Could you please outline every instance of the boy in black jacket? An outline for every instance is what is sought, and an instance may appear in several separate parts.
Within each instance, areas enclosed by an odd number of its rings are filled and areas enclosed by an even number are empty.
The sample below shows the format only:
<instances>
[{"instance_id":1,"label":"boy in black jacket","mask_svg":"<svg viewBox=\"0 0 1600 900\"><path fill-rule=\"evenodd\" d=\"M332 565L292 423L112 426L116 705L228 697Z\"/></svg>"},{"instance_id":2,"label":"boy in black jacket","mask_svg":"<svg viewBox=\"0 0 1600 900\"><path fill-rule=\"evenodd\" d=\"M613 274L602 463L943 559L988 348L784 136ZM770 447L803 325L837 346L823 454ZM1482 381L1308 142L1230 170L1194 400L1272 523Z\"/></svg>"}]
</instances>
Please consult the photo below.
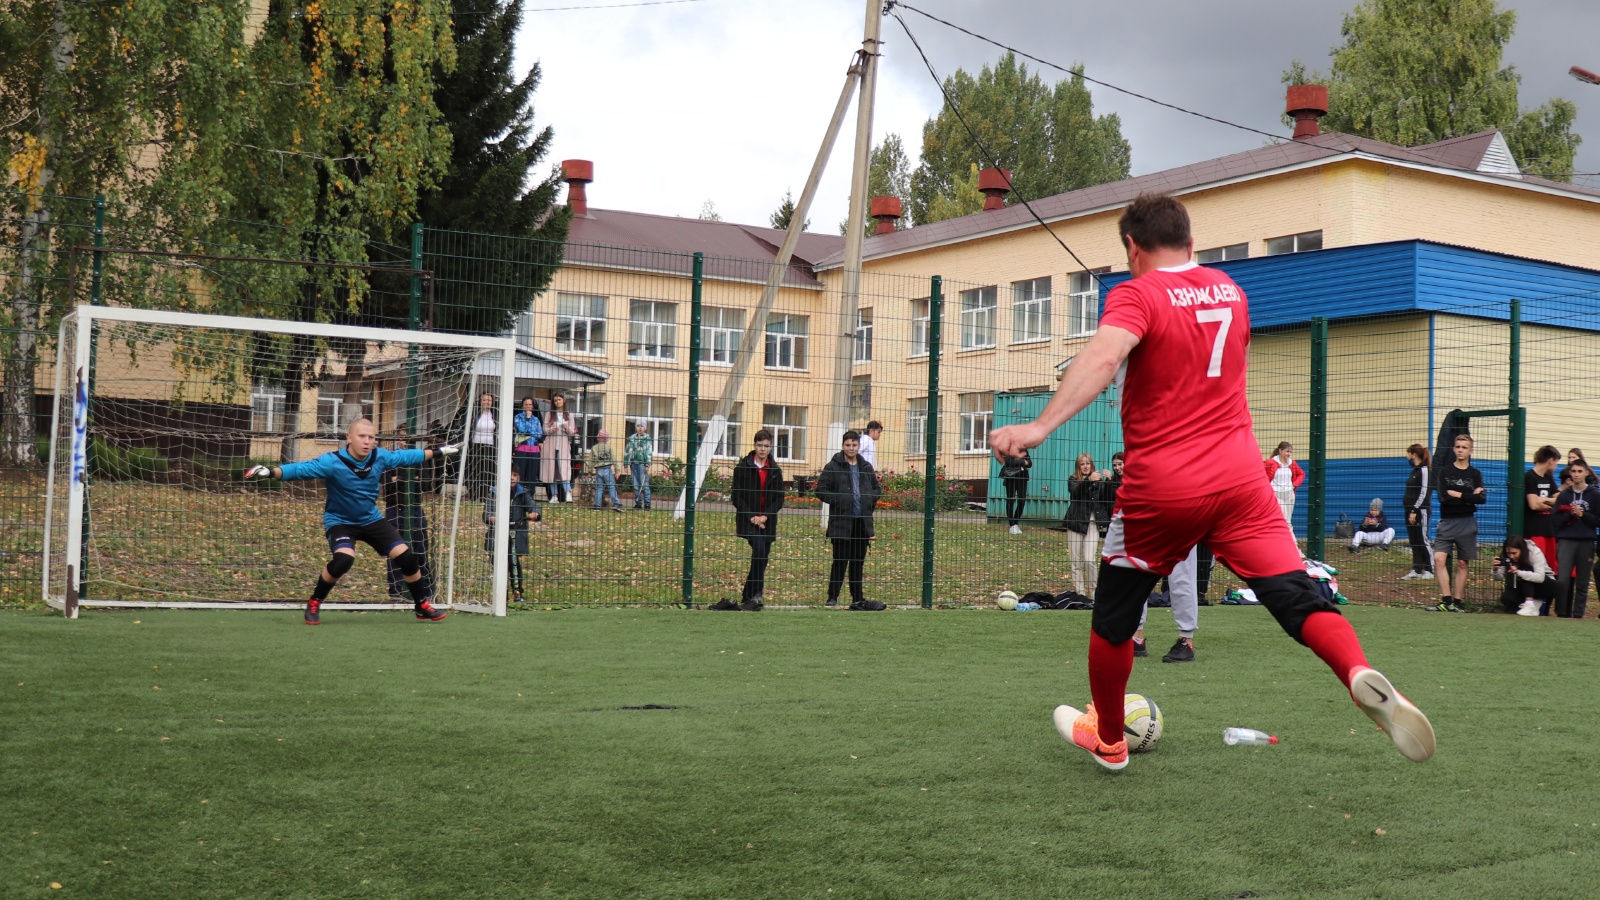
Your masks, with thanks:
<instances>
[{"instance_id":1,"label":"boy in black jacket","mask_svg":"<svg viewBox=\"0 0 1600 900\"><path fill-rule=\"evenodd\" d=\"M824 467L816 488L817 497L830 505L827 535L832 540L833 556L826 606L837 607L839 593L847 570L852 601L849 608L858 611L880 611L885 609L885 603L864 599L862 584L865 554L874 535L873 518L876 503L881 495L881 487L873 466L859 455L859 434L852 429L843 435L842 448Z\"/></svg>"},{"instance_id":2,"label":"boy in black jacket","mask_svg":"<svg viewBox=\"0 0 1600 900\"><path fill-rule=\"evenodd\" d=\"M1463 434L1456 437L1452 448L1455 459L1451 463L1440 467L1438 482L1440 517L1436 539L1433 544L1435 567L1442 598L1438 605L1428 608L1435 611L1466 612L1460 601L1464 593L1468 562L1476 559L1477 522L1475 518L1476 508L1487 501L1482 474L1470 462L1474 441L1470 435ZM1456 557L1453 591L1447 561L1453 547Z\"/></svg>"},{"instance_id":3,"label":"boy in black jacket","mask_svg":"<svg viewBox=\"0 0 1600 900\"><path fill-rule=\"evenodd\" d=\"M731 501L736 513L736 535L750 543L752 555L740 603L736 604L725 598L710 606L713 611L762 611L764 604L764 577L776 535L777 514L783 508L785 496L782 470L771 456L773 437L771 430L763 428L755 433L753 451L736 464L731 481Z\"/></svg>"}]
</instances>

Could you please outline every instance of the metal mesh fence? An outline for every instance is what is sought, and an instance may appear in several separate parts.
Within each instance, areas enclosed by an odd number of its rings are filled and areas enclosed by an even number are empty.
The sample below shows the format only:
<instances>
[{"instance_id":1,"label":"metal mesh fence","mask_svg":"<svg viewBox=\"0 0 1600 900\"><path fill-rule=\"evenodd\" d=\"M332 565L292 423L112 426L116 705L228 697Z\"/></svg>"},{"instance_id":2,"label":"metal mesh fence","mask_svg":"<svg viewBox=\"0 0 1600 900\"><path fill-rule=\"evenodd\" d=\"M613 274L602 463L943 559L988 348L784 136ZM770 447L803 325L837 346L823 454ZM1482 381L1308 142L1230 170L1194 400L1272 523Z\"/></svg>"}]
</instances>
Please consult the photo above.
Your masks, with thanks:
<instances>
[{"instance_id":1,"label":"metal mesh fence","mask_svg":"<svg viewBox=\"0 0 1600 900\"><path fill-rule=\"evenodd\" d=\"M836 584L836 550L818 488L846 430L881 424L870 455L881 489L861 570L865 596L894 605L987 603L999 589L1092 592L1106 484L1122 440L1114 388L1032 453L1025 478L1004 478L987 445L989 429L1037 416L1073 355L1093 333L1103 291L1083 272L987 283L955 281L878 265L863 273L852 312L840 268L795 262L767 292L772 259L574 243L559 246L516 237L416 229L410 248L379 243L335 259L338 243L249 223L226 223L207 243L184 237L144 213L105 206L97 239L95 203L57 200L46 228L24 235L24 197L8 195L0 249L7 387L0 497L0 600L36 599L45 473L28 451L46 431L54 323L73 303L101 301L381 326L515 335L521 345L515 393L538 427L497 422L516 431L516 467L542 508L523 561L523 599L534 604L711 602L743 596L753 548L738 532L732 492L735 466L751 452L758 431L769 431L784 503L761 594L769 605L814 605L851 596L848 559ZM1256 330L1251 339L1250 401L1264 460L1284 440L1307 477L1295 494L1290 523L1308 551L1340 567L1341 592L1356 602L1425 602L1438 596L1435 582L1400 577L1412 569L1404 502L1411 444L1436 450L1447 424L1469 429L1488 489L1467 600L1487 605L1500 593L1487 561L1519 523L1520 478L1536 446L1581 447L1594 402L1584 387L1600 296L1488 288L1458 303L1381 316L1318 318ZM1340 518L1359 528L1376 497L1396 533L1389 547L1347 551ZM708 466L690 503L695 453L709 433ZM95 277L95 242L108 249L160 251L160 256L102 252ZM455 427L442 413L417 426L432 432ZM1211 600L1236 583L1219 567ZM288 265L284 262L356 264L358 270Z\"/></svg>"}]
</instances>

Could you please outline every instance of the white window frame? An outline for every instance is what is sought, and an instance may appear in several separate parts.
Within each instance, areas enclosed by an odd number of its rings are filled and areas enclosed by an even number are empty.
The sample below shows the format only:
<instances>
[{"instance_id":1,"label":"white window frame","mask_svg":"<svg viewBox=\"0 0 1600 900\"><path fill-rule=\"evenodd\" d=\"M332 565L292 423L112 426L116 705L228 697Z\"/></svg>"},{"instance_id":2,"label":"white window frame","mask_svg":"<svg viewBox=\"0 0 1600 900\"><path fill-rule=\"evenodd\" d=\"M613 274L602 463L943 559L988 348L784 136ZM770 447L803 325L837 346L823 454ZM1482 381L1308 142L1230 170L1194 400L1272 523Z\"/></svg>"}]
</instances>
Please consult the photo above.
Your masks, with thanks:
<instances>
[{"instance_id":1,"label":"white window frame","mask_svg":"<svg viewBox=\"0 0 1600 900\"><path fill-rule=\"evenodd\" d=\"M534 335L534 316L532 310L524 310L516 315L513 321L512 335L518 345L531 349L534 345L533 341Z\"/></svg>"},{"instance_id":2,"label":"white window frame","mask_svg":"<svg viewBox=\"0 0 1600 900\"><path fill-rule=\"evenodd\" d=\"M587 451L593 446L595 433L604 426L604 408L605 394L591 391L564 394L577 432L579 450ZM591 422L595 426L591 431Z\"/></svg>"},{"instance_id":3,"label":"white window frame","mask_svg":"<svg viewBox=\"0 0 1600 900\"><path fill-rule=\"evenodd\" d=\"M921 357L929 355L931 320L931 298L912 299L911 324L911 332L910 357Z\"/></svg>"},{"instance_id":4,"label":"white window frame","mask_svg":"<svg viewBox=\"0 0 1600 900\"><path fill-rule=\"evenodd\" d=\"M705 365L730 367L734 364L742 339L746 322L744 309L721 307L705 307L702 312L700 362ZM736 319L737 325L731 324Z\"/></svg>"},{"instance_id":5,"label":"white window frame","mask_svg":"<svg viewBox=\"0 0 1600 900\"><path fill-rule=\"evenodd\" d=\"M928 397L909 397L906 408L906 443L905 457L925 457L926 447L928 412Z\"/></svg>"},{"instance_id":6,"label":"white window frame","mask_svg":"<svg viewBox=\"0 0 1600 900\"><path fill-rule=\"evenodd\" d=\"M645 360L670 361L675 358L676 313L678 304L666 301L631 299L629 305L629 347L627 355L630 359Z\"/></svg>"},{"instance_id":7,"label":"white window frame","mask_svg":"<svg viewBox=\"0 0 1600 900\"><path fill-rule=\"evenodd\" d=\"M769 370L790 371L807 371L809 330L809 316L779 313L770 315L766 324L764 358L764 367ZM787 356L788 364L782 362Z\"/></svg>"},{"instance_id":8,"label":"white window frame","mask_svg":"<svg viewBox=\"0 0 1600 900\"><path fill-rule=\"evenodd\" d=\"M1052 279L1048 276L1012 283L1012 342L1020 344L1047 340L1051 337L1052 297Z\"/></svg>"},{"instance_id":9,"label":"white window frame","mask_svg":"<svg viewBox=\"0 0 1600 900\"><path fill-rule=\"evenodd\" d=\"M1238 259L1245 259L1249 257L1249 243L1238 243L1230 245L1202 250L1195 252L1195 261L1203 265Z\"/></svg>"},{"instance_id":10,"label":"white window frame","mask_svg":"<svg viewBox=\"0 0 1600 900\"><path fill-rule=\"evenodd\" d=\"M805 421L807 408L803 406L792 406L763 404L763 426L774 434L772 456L780 462L804 462L806 427ZM799 419L798 423L790 421L791 416Z\"/></svg>"},{"instance_id":11,"label":"white window frame","mask_svg":"<svg viewBox=\"0 0 1600 900\"><path fill-rule=\"evenodd\" d=\"M1321 229L1285 236L1267 239L1265 243L1267 256L1284 255L1323 249L1323 233ZM1274 250L1274 243L1278 243L1278 249ZM1289 242L1286 246L1280 242Z\"/></svg>"},{"instance_id":12,"label":"white window frame","mask_svg":"<svg viewBox=\"0 0 1600 900\"><path fill-rule=\"evenodd\" d=\"M251 400L251 431L257 433L286 431L286 393L285 389L263 386L257 386L252 389ZM257 407L258 401L265 401L265 409L258 412ZM265 422L259 421L258 416L264 416Z\"/></svg>"},{"instance_id":13,"label":"white window frame","mask_svg":"<svg viewBox=\"0 0 1600 900\"><path fill-rule=\"evenodd\" d=\"M635 433L635 423L642 420L646 423L646 432L651 435L653 447L652 452L655 457L669 456L671 452L674 408L674 398L645 395L631 395L626 396L625 434ZM637 411L642 406L643 412Z\"/></svg>"},{"instance_id":14,"label":"white window frame","mask_svg":"<svg viewBox=\"0 0 1600 900\"><path fill-rule=\"evenodd\" d=\"M342 395L324 395L319 392L317 404L316 433L321 437L336 437L341 434L340 418L342 411L343 399ZM331 404L331 424L324 414L324 404Z\"/></svg>"},{"instance_id":15,"label":"white window frame","mask_svg":"<svg viewBox=\"0 0 1600 900\"><path fill-rule=\"evenodd\" d=\"M961 309L961 351L991 349L995 347L998 315L998 286L990 286L960 291Z\"/></svg>"},{"instance_id":16,"label":"white window frame","mask_svg":"<svg viewBox=\"0 0 1600 900\"><path fill-rule=\"evenodd\" d=\"M726 423L726 427L721 440L712 452L713 458L724 459L737 459L741 457L740 437L743 402L735 402ZM702 419L697 422L698 440L703 441L711 419Z\"/></svg>"},{"instance_id":17,"label":"white window frame","mask_svg":"<svg viewBox=\"0 0 1600 900\"><path fill-rule=\"evenodd\" d=\"M988 434L993 427L994 392L961 393L959 410L960 433L960 445L957 453L989 453Z\"/></svg>"},{"instance_id":18,"label":"white window frame","mask_svg":"<svg viewBox=\"0 0 1600 900\"><path fill-rule=\"evenodd\" d=\"M1070 274L1066 330L1066 337L1070 339L1089 337L1097 332L1100 296L1100 287L1097 276L1109 272L1108 267L1082 272L1075 272Z\"/></svg>"},{"instance_id":19,"label":"white window frame","mask_svg":"<svg viewBox=\"0 0 1600 900\"><path fill-rule=\"evenodd\" d=\"M858 308L854 336L853 362L857 364L871 362L873 354L873 310L870 306L866 308Z\"/></svg>"},{"instance_id":20,"label":"white window frame","mask_svg":"<svg viewBox=\"0 0 1600 900\"><path fill-rule=\"evenodd\" d=\"M557 351L595 355L602 355L605 351L606 312L607 298L603 296L560 293L556 296L555 335L555 344ZM563 339L563 327L567 335Z\"/></svg>"}]
</instances>

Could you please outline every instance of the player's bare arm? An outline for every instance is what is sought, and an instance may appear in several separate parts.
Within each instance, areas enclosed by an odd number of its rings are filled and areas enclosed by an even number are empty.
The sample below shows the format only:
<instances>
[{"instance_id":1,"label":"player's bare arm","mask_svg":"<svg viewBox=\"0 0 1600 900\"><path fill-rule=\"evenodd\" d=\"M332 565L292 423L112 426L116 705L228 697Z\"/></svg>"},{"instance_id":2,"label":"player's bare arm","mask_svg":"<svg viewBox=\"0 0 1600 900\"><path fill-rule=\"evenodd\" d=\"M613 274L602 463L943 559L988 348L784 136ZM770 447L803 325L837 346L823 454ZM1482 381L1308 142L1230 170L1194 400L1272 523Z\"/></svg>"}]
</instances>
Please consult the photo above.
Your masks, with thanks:
<instances>
[{"instance_id":1,"label":"player's bare arm","mask_svg":"<svg viewBox=\"0 0 1600 900\"><path fill-rule=\"evenodd\" d=\"M1103 325L1066 370L1060 386L1034 422L1002 427L991 432L988 438L995 457L1003 463L1007 456L1019 456L1022 450L1039 446L1056 429L1090 405L1112 381L1123 362L1139 343L1139 338L1127 329Z\"/></svg>"}]
</instances>

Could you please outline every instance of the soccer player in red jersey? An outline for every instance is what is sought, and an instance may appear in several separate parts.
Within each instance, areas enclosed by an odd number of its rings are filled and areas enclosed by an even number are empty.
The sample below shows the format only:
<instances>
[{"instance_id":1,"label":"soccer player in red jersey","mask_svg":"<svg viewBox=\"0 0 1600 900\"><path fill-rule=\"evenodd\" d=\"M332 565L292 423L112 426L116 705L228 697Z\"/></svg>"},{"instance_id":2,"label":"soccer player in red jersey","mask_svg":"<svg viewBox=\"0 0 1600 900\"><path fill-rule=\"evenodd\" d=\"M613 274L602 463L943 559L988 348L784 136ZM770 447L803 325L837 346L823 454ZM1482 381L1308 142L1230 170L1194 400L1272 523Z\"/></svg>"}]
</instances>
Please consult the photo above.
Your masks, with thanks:
<instances>
[{"instance_id":1,"label":"soccer player in red jersey","mask_svg":"<svg viewBox=\"0 0 1600 900\"><path fill-rule=\"evenodd\" d=\"M1146 194L1133 201L1118 223L1133 278L1110 291L1097 333L1069 366L1056 393L1035 421L996 429L989 437L994 456L1001 459L1039 445L1055 430L1089 405L1115 378L1119 382L1126 458L1123 481L1104 544L1089 649L1089 677L1093 706L1086 714L1066 705L1056 709L1057 730L1108 769L1122 769L1128 757L1123 731L1124 696L1133 661L1133 641L1143 603L1155 584L1199 542L1208 543L1216 557L1247 582L1285 631L1331 667L1359 707L1390 735L1400 753L1420 763L1433 755L1436 739L1427 718L1369 666L1353 628L1332 603L1322 598L1305 572L1302 557L1270 486L1260 475L1260 458L1247 401L1246 378L1250 325L1246 294L1224 273L1194 264L1189 218L1183 205L1169 196Z\"/></svg>"}]
</instances>

